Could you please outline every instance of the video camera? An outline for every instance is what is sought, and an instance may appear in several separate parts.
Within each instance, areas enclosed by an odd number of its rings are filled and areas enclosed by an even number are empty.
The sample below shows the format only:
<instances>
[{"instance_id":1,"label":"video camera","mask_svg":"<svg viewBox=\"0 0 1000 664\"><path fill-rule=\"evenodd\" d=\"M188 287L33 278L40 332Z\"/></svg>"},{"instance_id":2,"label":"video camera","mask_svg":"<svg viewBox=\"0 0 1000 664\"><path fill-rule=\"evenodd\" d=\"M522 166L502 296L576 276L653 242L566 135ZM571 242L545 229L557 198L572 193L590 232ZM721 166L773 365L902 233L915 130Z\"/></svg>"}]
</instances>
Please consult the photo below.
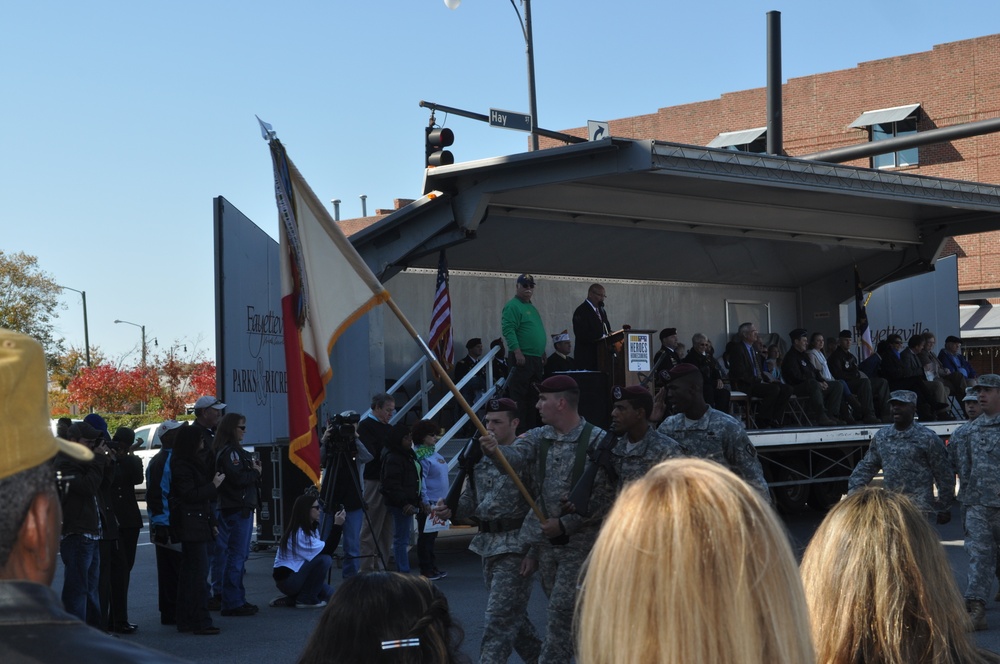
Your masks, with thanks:
<instances>
[{"instance_id":1,"label":"video camera","mask_svg":"<svg viewBox=\"0 0 1000 664\"><path fill-rule=\"evenodd\" d=\"M329 458L339 454L345 454L353 459L357 454L355 425L361 420L358 413L354 411L345 411L330 418L323 437L324 449L324 457Z\"/></svg>"}]
</instances>

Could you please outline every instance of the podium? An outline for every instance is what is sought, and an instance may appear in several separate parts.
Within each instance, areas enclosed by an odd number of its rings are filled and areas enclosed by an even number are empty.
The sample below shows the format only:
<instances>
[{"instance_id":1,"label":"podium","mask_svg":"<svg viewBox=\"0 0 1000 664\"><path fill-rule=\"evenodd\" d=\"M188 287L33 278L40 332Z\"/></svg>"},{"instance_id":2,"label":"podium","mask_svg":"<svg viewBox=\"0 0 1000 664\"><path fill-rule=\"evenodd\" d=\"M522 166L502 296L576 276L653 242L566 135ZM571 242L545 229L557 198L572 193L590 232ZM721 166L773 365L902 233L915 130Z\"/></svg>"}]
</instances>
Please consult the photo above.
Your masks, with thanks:
<instances>
[{"instance_id":1,"label":"podium","mask_svg":"<svg viewBox=\"0 0 1000 664\"><path fill-rule=\"evenodd\" d=\"M599 353L598 360L599 370L610 379L612 385L628 386L641 384L648 376L652 368L652 359L654 352L654 345L658 332L654 330L623 329L612 333L604 338L604 350ZM652 379L646 383L651 390Z\"/></svg>"}]
</instances>

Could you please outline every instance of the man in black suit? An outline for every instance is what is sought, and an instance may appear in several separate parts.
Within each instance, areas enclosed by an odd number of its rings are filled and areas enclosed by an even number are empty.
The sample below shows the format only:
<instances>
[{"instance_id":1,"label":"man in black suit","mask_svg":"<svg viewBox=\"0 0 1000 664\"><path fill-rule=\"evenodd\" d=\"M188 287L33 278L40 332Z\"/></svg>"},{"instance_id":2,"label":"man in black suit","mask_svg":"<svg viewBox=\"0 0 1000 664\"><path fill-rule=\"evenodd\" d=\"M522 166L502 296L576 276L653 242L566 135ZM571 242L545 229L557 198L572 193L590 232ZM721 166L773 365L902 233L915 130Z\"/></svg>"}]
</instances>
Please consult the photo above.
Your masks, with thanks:
<instances>
[{"instance_id":1,"label":"man in black suit","mask_svg":"<svg viewBox=\"0 0 1000 664\"><path fill-rule=\"evenodd\" d=\"M603 347L602 339L612 331L604 307L605 289L602 285L594 283L590 286L586 300L575 309L572 320L576 346L574 357L578 370L599 370L598 356Z\"/></svg>"},{"instance_id":2,"label":"man in black suit","mask_svg":"<svg viewBox=\"0 0 1000 664\"><path fill-rule=\"evenodd\" d=\"M777 427L786 408L790 394L790 388L778 382L766 371L763 360L753 347L758 338L758 331L755 324L747 322L740 325L738 329L739 339L728 344L725 351L725 357L729 367L729 373L732 389L744 392L750 397L761 399L756 420L759 427Z\"/></svg>"},{"instance_id":3,"label":"man in black suit","mask_svg":"<svg viewBox=\"0 0 1000 664\"><path fill-rule=\"evenodd\" d=\"M553 341L554 353L548 356L544 365L544 376L547 378L557 372L561 372L578 370L579 368L574 358L569 356L572 346L567 329L557 334L550 335Z\"/></svg>"}]
</instances>

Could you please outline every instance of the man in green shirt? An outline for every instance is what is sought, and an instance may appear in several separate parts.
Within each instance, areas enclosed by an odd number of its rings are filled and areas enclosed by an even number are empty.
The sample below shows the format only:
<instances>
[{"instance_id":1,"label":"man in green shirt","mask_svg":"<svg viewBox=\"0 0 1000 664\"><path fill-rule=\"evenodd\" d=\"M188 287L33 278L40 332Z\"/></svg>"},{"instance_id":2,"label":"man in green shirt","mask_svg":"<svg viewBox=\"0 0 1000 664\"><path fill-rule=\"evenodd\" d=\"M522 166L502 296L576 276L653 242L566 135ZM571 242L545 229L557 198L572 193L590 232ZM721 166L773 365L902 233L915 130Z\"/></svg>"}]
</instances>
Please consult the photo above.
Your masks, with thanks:
<instances>
[{"instance_id":1,"label":"man in green shirt","mask_svg":"<svg viewBox=\"0 0 1000 664\"><path fill-rule=\"evenodd\" d=\"M520 423L517 430L518 434L534 427L537 419L534 406L536 399L532 393L534 384L542 381L547 336L538 311L531 302L535 286L534 278L528 274L521 274L516 281L516 294L503 308L501 319L501 331L509 350L508 361L510 372L507 382L507 395L518 404Z\"/></svg>"}]
</instances>

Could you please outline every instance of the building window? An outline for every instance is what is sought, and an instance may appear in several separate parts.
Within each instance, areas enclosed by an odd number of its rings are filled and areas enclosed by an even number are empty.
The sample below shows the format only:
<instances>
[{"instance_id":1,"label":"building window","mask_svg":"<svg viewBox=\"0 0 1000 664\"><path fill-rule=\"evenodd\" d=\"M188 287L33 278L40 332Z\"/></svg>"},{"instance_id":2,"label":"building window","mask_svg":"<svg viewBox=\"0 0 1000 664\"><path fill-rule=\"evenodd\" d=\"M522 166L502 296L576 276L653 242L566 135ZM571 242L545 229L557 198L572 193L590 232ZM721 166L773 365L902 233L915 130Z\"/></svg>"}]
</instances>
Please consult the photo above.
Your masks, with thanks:
<instances>
[{"instance_id":1,"label":"building window","mask_svg":"<svg viewBox=\"0 0 1000 664\"><path fill-rule=\"evenodd\" d=\"M916 134L920 104L911 104L903 106L864 112L850 127L867 128L871 142ZM919 163L918 148L915 147L878 155L871 158L871 167L881 169L914 166Z\"/></svg>"},{"instance_id":2,"label":"building window","mask_svg":"<svg viewBox=\"0 0 1000 664\"><path fill-rule=\"evenodd\" d=\"M766 127L721 133L709 143L707 147L718 148L734 151L757 153L766 153Z\"/></svg>"}]
</instances>

